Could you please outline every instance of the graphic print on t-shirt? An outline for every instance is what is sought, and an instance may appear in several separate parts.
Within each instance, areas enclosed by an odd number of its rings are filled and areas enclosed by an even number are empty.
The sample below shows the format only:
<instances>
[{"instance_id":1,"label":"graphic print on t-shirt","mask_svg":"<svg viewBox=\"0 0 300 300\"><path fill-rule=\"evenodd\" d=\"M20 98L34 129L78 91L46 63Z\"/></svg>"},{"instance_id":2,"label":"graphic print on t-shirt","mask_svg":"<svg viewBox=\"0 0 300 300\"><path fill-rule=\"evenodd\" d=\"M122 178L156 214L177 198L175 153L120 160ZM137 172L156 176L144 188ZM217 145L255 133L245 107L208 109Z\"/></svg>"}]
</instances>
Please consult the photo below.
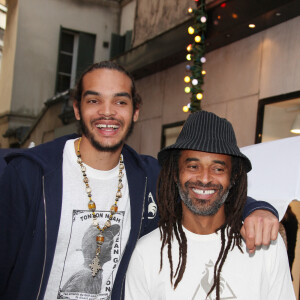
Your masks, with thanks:
<instances>
[{"instance_id":1,"label":"graphic print on t-shirt","mask_svg":"<svg viewBox=\"0 0 300 300\"><path fill-rule=\"evenodd\" d=\"M192 299L193 300L199 299L199 295L197 298L197 295L201 288L205 293L207 295L213 285L214 279L213 281L214 269L214 264L212 260L210 260L208 264L205 264L205 269L202 273L202 275L198 286L197 286L193 296ZM220 300L231 299L237 299L228 282L221 276L220 277ZM212 300L216 298L212 296L215 295L215 288L214 290L207 298L208 300Z\"/></svg>"},{"instance_id":2,"label":"graphic print on t-shirt","mask_svg":"<svg viewBox=\"0 0 300 300\"><path fill-rule=\"evenodd\" d=\"M92 223L93 218L90 211L80 210L73 210L72 226L61 279L60 281L57 299L103 300L108 298L112 289L112 279L114 275L114 271L120 258L121 240L121 235L124 216L124 212L119 212L114 215L111 221L111 227L107 228L103 233L104 237L104 242L101 247L101 251L99 255L100 264L102 269L93 277L90 265L95 256L97 246L96 241L96 237L100 232ZM101 227L109 217L110 212L106 211L96 211L97 219Z\"/></svg>"}]
</instances>

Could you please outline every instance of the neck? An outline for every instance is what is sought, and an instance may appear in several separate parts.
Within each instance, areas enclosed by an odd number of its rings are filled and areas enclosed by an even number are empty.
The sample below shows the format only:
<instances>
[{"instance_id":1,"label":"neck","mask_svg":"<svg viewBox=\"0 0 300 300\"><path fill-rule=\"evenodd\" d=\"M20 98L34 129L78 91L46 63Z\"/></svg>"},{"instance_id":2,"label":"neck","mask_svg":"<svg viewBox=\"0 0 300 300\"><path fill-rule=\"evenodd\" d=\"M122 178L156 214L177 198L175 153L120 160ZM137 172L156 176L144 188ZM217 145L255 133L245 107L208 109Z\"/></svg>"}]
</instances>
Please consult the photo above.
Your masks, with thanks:
<instances>
[{"instance_id":1,"label":"neck","mask_svg":"<svg viewBox=\"0 0 300 300\"><path fill-rule=\"evenodd\" d=\"M204 235L213 233L225 223L225 216L224 205L220 208L216 214L212 216L204 216L196 215L193 213L182 203L182 224L185 228L194 233Z\"/></svg>"},{"instance_id":2,"label":"neck","mask_svg":"<svg viewBox=\"0 0 300 300\"><path fill-rule=\"evenodd\" d=\"M102 151L96 149L85 136L82 136L82 139L80 145L80 150L82 161L87 165L95 169L106 171L106 170L110 170L117 166L122 149L122 147L115 151L114 152ZM74 144L75 153L77 154L78 144L79 140L76 140Z\"/></svg>"}]
</instances>

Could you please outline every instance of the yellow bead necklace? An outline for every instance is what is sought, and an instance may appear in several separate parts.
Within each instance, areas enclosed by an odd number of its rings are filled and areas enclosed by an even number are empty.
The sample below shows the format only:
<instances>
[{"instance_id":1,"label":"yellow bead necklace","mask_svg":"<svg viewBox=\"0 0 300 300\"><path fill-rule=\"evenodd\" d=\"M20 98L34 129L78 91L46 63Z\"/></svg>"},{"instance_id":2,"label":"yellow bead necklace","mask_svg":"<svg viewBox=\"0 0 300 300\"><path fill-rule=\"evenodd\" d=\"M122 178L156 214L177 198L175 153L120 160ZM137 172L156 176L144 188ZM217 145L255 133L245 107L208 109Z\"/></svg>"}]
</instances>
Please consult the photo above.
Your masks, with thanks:
<instances>
[{"instance_id":1,"label":"yellow bead necklace","mask_svg":"<svg viewBox=\"0 0 300 300\"><path fill-rule=\"evenodd\" d=\"M92 212L93 218L93 224L100 232L96 237L96 241L97 245L96 254L90 265L89 265L92 271L92 275L95 276L102 268L100 264L99 255L101 250L101 246L104 242L104 237L103 232L111 226L111 221L114 215L118 210L118 202L122 195L121 190L123 187L122 180L124 167L123 158L122 154L120 154L119 163L119 175L118 190L116 194L115 203L111 206L110 213L109 217L102 228L98 225L97 217L95 212L96 208L96 204L92 199L92 193L91 189L89 185L89 180L86 174L86 168L83 164L80 151L80 145L82 138L80 137L78 142L77 151L77 162L80 166L83 177L83 181L86 187L86 192L89 200L88 205L89 210Z\"/></svg>"}]
</instances>

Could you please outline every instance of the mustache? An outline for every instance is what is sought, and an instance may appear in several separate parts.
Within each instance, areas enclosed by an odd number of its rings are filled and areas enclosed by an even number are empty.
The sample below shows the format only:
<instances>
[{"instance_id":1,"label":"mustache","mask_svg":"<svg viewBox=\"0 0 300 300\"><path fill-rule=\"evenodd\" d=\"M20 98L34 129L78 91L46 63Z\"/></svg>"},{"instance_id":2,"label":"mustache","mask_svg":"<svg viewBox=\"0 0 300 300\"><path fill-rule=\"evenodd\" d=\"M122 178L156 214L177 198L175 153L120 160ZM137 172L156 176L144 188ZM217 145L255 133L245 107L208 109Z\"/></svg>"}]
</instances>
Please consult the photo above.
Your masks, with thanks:
<instances>
[{"instance_id":1,"label":"mustache","mask_svg":"<svg viewBox=\"0 0 300 300\"><path fill-rule=\"evenodd\" d=\"M189 181L188 181L183 185L187 188L189 188L191 186L198 188L206 188L217 189L221 189L219 190L223 189L223 186L220 184L215 184L209 183L205 184L200 181L193 182Z\"/></svg>"},{"instance_id":2,"label":"mustache","mask_svg":"<svg viewBox=\"0 0 300 300\"><path fill-rule=\"evenodd\" d=\"M106 121L116 121L122 124L122 121L116 118L110 117L98 117L100 118L93 119L91 120L91 124L95 122L103 120Z\"/></svg>"}]
</instances>

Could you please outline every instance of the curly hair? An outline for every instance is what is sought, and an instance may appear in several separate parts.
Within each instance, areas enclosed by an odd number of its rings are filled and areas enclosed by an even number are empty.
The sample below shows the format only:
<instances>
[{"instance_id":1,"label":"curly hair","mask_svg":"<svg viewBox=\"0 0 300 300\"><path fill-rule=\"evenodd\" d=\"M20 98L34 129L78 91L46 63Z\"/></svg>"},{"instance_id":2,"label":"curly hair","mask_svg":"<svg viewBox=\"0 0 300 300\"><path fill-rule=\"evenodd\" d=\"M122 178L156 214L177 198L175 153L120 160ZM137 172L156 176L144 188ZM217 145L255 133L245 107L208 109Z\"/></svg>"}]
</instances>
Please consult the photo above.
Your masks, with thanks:
<instances>
[{"instance_id":1,"label":"curly hair","mask_svg":"<svg viewBox=\"0 0 300 300\"><path fill-rule=\"evenodd\" d=\"M133 104L133 108L135 112L138 109L142 103L142 100L139 94L137 93L135 83L133 76L120 65L112 61L104 61L96 63L92 65L82 73L78 80L75 88L73 92L73 98L80 103L83 89L83 79L86 74L95 70L99 69L103 69L116 70L126 75L130 78L131 82L131 92Z\"/></svg>"},{"instance_id":2,"label":"curly hair","mask_svg":"<svg viewBox=\"0 0 300 300\"><path fill-rule=\"evenodd\" d=\"M179 193L175 178L178 178L179 172L179 164L180 150L172 150L163 165L158 179L157 188L157 198L160 217L159 225L162 241L161 252L160 271L163 266L163 250L166 245L167 248L168 258L170 266L170 280L175 290L183 277L186 266L187 256L187 240L181 224L182 216L182 205L179 199ZM215 231L220 230L221 234L221 247L214 269L214 283L207 295L208 297L216 287L216 299L220 300L220 277L221 271L229 251L236 245L242 252L241 245L241 237L240 230L242 226L242 215L247 196L247 174L245 168L244 163L242 158L232 156L231 188L229 192L228 196L224 205L225 211L225 223ZM172 258L172 243L174 233L179 245L179 260L175 273ZM175 279L175 283L173 285L173 279Z\"/></svg>"}]
</instances>

